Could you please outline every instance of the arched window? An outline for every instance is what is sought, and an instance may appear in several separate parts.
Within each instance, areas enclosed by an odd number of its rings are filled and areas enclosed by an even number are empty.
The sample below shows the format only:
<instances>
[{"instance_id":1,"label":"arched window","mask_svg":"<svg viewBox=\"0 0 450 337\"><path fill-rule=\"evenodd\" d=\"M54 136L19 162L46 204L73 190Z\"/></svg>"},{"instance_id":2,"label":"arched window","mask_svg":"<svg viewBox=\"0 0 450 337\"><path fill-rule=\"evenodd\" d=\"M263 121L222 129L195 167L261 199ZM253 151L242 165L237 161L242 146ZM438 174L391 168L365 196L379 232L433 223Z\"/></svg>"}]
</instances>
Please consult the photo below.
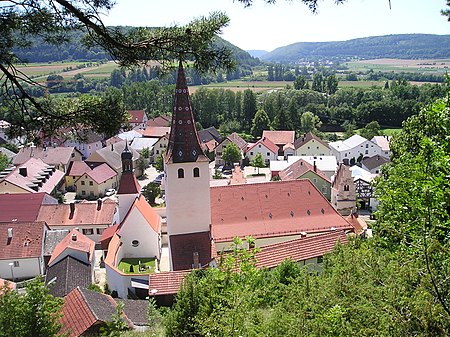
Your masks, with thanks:
<instances>
[{"instance_id":1,"label":"arched window","mask_svg":"<svg viewBox=\"0 0 450 337\"><path fill-rule=\"evenodd\" d=\"M184 178L184 169L180 168L179 170L178 168L178 178Z\"/></svg>"},{"instance_id":2,"label":"arched window","mask_svg":"<svg viewBox=\"0 0 450 337\"><path fill-rule=\"evenodd\" d=\"M349 191L349 185L344 185L344 191Z\"/></svg>"},{"instance_id":3,"label":"arched window","mask_svg":"<svg viewBox=\"0 0 450 337\"><path fill-rule=\"evenodd\" d=\"M193 177L199 177L200 175L199 168L195 167L193 170Z\"/></svg>"}]
</instances>

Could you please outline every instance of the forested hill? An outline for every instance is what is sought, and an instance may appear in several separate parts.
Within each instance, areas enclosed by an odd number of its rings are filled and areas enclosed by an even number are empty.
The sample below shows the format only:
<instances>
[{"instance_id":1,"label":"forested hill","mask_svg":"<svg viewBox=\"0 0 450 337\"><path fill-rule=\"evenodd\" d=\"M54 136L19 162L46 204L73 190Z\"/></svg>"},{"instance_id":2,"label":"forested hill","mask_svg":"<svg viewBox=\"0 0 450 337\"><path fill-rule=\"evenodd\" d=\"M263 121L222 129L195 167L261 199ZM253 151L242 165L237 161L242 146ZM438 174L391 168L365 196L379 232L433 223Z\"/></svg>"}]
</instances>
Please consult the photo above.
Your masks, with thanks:
<instances>
[{"instance_id":1,"label":"forested hill","mask_svg":"<svg viewBox=\"0 0 450 337\"><path fill-rule=\"evenodd\" d=\"M385 58L416 59L446 58L450 57L450 35L414 34L402 34L398 35L393 35L369 37L337 42L301 42L278 48L262 56L261 60L283 63L293 63L303 59L313 60L322 59L339 59L353 57L364 59Z\"/></svg>"},{"instance_id":2,"label":"forested hill","mask_svg":"<svg viewBox=\"0 0 450 337\"><path fill-rule=\"evenodd\" d=\"M40 37L35 37L31 46L24 49L17 49L17 54L21 60L32 63L39 62L75 61L99 61L109 59L109 55L105 51L100 48L94 48L87 50L83 45L81 41L84 35L78 31L73 32L68 34L71 42L60 45L50 45L46 43ZM245 51L219 37L216 37L216 41L217 45L221 46L225 45L232 50L239 64L244 65L253 66L261 63L258 59L253 57ZM124 31L133 27L123 27Z\"/></svg>"}]
</instances>

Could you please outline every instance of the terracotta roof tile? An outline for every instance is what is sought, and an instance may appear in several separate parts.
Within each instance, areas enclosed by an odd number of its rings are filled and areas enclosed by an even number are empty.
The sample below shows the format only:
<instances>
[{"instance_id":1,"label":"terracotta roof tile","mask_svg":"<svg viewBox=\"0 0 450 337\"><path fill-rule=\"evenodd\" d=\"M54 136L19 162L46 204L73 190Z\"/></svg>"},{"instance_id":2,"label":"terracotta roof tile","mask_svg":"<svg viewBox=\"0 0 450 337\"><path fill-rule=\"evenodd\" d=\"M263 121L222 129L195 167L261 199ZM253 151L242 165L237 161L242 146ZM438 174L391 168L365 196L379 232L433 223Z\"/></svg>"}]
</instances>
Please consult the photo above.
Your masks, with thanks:
<instances>
[{"instance_id":1,"label":"terracotta roof tile","mask_svg":"<svg viewBox=\"0 0 450 337\"><path fill-rule=\"evenodd\" d=\"M326 147L329 148L328 144L320 138L310 132L308 132L303 136L299 137L294 143L295 150L296 149L297 149L309 142L309 141L314 140L320 143Z\"/></svg>"},{"instance_id":2,"label":"terracotta roof tile","mask_svg":"<svg viewBox=\"0 0 450 337\"><path fill-rule=\"evenodd\" d=\"M44 228L47 228L45 222L41 221L35 222L15 223L0 223L0 259L8 259L23 258L40 257L42 256L44 237ZM12 229L12 238L8 238L9 229Z\"/></svg>"},{"instance_id":3,"label":"terracotta roof tile","mask_svg":"<svg viewBox=\"0 0 450 337\"><path fill-rule=\"evenodd\" d=\"M54 199L47 194L43 192L37 193L28 193L6 194L0 194L0 222L11 222L14 218L18 222L27 222L36 221L41 205L45 203L46 198Z\"/></svg>"},{"instance_id":4,"label":"terracotta roof tile","mask_svg":"<svg viewBox=\"0 0 450 337\"><path fill-rule=\"evenodd\" d=\"M58 244L57 244L48 263L50 267L56 259L67 249L72 249L87 254L87 260L92 263L92 259L94 252L95 246L95 242L75 229L74 229Z\"/></svg>"},{"instance_id":5,"label":"terracotta roof tile","mask_svg":"<svg viewBox=\"0 0 450 337\"><path fill-rule=\"evenodd\" d=\"M10 290L12 290L16 289L16 283L8 280L2 279L0 277L0 289L3 288L6 284ZM2 294L1 289L0 291L0 295Z\"/></svg>"},{"instance_id":6,"label":"terracotta roof tile","mask_svg":"<svg viewBox=\"0 0 450 337\"><path fill-rule=\"evenodd\" d=\"M209 263L212 258L212 244L210 236L210 232L198 232L200 233L195 233L176 235L169 236L173 270L181 270L192 269L194 252L197 252L199 257L199 263L203 266Z\"/></svg>"},{"instance_id":7,"label":"terracotta roof tile","mask_svg":"<svg viewBox=\"0 0 450 337\"><path fill-rule=\"evenodd\" d=\"M171 117L165 116L159 116L152 119L149 119L147 122L147 126L156 127L170 127L171 119Z\"/></svg>"},{"instance_id":8,"label":"terracotta roof tile","mask_svg":"<svg viewBox=\"0 0 450 337\"><path fill-rule=\"evenodd\" d=\"M283 170L279 172L280 179L284 181L288 180L292 180L301 178L304 174L308 172L312 172L323 179L331 184L330 180L323 172L318 169L314 169L314 165L309 164L306 160L301 159L293 163Z\"/></svg>"},{"instance_id":9,"label":"terracotta roof tile","mask_svg":"<svg viewBox=\"0 0 450 337\"><path fill-rule=\"evenodd\" d=\"M149 274L149 296L168 295L172 295L177 293L184 279L192 270L181 270L175 271Z\"/></svg>"},{"instance_id":10,"label":"terracotta roof tile","mask_svg":"<svg viewBox=\"0 0 450 337\"><path fill-rule=\"evenodd\" d=\"M358 217L360 216L356 213L352 213L346 218L349 223L354 227L356 235L357 234L362 234L365 229L367 229L367 224L362 217Z\"/></svg>"},{"instance_id":11,"label":"terracotta roof tile","mask_svg":"<svg viewBox=\"0 0 450 337\"><path fill-rule=\"evenodd\" d=\"M264 130L262 136L263 139L265 137L271 140L274 144L279 145L284 145L288 143L294 143L295 137L295 131L274 131Z\"/></svg>"},{"instance_id":12,"label":"terracotta roof tile","mask_svg":"<svg viewBox=\"0 0 450 337\"><path fill-rule=\"evenodd\" d=\"M269 268L273 268L277 266L285 260L290 259L297 262L321 256L332 251L338 241L343 244L347 243L347 238L344 231L334 231L329 233L306 237L279 243L274 244L262 247L260 252L256 253L256 266L260 268L264 267Z\"/></svg>"},{"instance_id":13,"label":"terracotta roof tile","mask_svg":"<svg viewBox=\"0 0 450 337\"><path fill-rule=\"evenodd\" d=\"M104 163L87 172L87 174L98 184L100 184L116 176L117 176L117 174L108 164Z\"/></svg>"},{"instance_id":14,"label":"terracotta roof tile","mask_svg":"<svg viewBox=\"0 0 450 337\"><path fill-rule=\"evenodd\" d=\"M104 230L99 240L101 242L108 240L110 240L117 231L119 227L119 224L115 224L115 225L109 227Z\"/></svg>"},{"instance_id":15,"label":"terracotta roof tile","mask_svg":"<svg viewBox=\"0 0 450 337\"><path fill-rule=\"evenodd\" d=\"M45 163L49 165L57 165L62 164L67 165L72 159L72 153L76 151L78 152L75 147L49 147L45 148L39 147L25 147L20 149L18 153L13 162L16 166L24 163L31 158L40 159Z\"/></svg>"},{"instance_id":16,"label":"terracotta roof tile","mask_svg":"<svg viewBox=\"0 0 450 337\"><path fill-rule=\"evenodd\" d=\"M151 126L147 126L144 130L139 130L138 132L142 134L144 138L145 137L158 138L162 137L167 134L170 133L170 127L156 126L155 127Z\"/></svg>"},{"instance_id":17,"label":"terracotta roof tile","mask_svg":"<svg viewBox=\"0 0 450 337\"><path fill-rule=\"evenodd\" d=\"M70 176L79 177L88 172L92 170L91 169L85 162L81 161L75 161L70 164L69 169L67 175Z\"/></svg>"},{"instance_id":18,"label":"terracotta roof tile","mask_svg":"<svg viewBox=\"0 0 450 337\"><path fill-rule=\"evenodd\" d=\"M117 194L137 194L140 192L141 188L135 176L132 172L124 172L120 178L119 187Z\"/></svg>"},{"instance_id":19,"label":"terracotta roof tile","mask_svg":"<svg viewBox=\"0 0 450 337\"><path fill-rule=\"evenodd\" d=\"M332 206L319 190L307 179L298 180L215 187L211 187L211 219L213 239L217 242L231 241L236 236L243 238L249 234L256 238L293 235L303 232L327 232L333 228L340 229L352 229L352 227Z\"/></svg>"},{"instance_id":20,"label":"terracotta roof tile","mask_svg":"<svg viewBox=\"0 0 450 337\"><path fill-rule=\"evenodd\" d=\"M238 148L242 150L242 151L246 149L248 143L235 132L231 134L227 137L227 138L236 145L238 146Z\"/></svg>"},{"instance_id":21,"label":"terracotta roof tile","mask_svg":"<svg viewBox=\"0 0 450 337\"><path fill-rule=\"evenodd\" d=\"M270 139L264 137L260 139L255 143L253 144L247 144L250 146L247 148L247 152L251 151L254 148L258 145L261 144L263 145L272 152L277 154L279 149L277 145L273 143Z\"/></svg>"},{"instance_id":22,"label":"terracotta roof tile","mask_svg":"<svg viewBox=\"0 0 450 337\"><path fill-rule=\"evenodd\" d=\"M60 320L62 327L60 331L61 334L69 332L69 337L76 337L80 336L89 328L97 322L97 319L91 311L82 294L80 288L76 288L67 295L64 299L64 303L62 307L62 316Z\"/></svg>"},{"instance_id":23,"label":"terracotta roof tile","mask_svg":"<svg viewBox=\"0 0 450 337\"><path fill-rule=\"evenodd\" d=\"M68 226L91 225L89 224L98 225L112 225L114 214L116 210L116 203L109 199L103 201L100 209L98 209L98 202L83 202L74 204L75 206L75 210L72 217L69 204L48 205L42 205L38 216L38 220L47 222L50 227L64 225Z\"/></svg>"},{"instance_id":24,"label":"terracotta roof tile","mask_svg":"<svg viewBox=\"0 0 450 337\"><path fill-rule=\"evenodd\" d=\"M158 233L161 229L161 218L157 212L152 208L143 195L140 195L134 202L128 214L126 215L130 214L133 209L138 209L139 211L155 232Z\"/></svg>"},{"instance_id":25,"label":"terracotta roof tile","mask_svg":"<svg viewBox=\"0 0 450 337\"><path fill-rule=\"evenodd\" d=\"M146 115L145 110L127 110L128 114L130 114L131 118L130 117L129 123L136 123L136 124L145 122L144 121L144 116Z\"/></svg>"}]
</instances>

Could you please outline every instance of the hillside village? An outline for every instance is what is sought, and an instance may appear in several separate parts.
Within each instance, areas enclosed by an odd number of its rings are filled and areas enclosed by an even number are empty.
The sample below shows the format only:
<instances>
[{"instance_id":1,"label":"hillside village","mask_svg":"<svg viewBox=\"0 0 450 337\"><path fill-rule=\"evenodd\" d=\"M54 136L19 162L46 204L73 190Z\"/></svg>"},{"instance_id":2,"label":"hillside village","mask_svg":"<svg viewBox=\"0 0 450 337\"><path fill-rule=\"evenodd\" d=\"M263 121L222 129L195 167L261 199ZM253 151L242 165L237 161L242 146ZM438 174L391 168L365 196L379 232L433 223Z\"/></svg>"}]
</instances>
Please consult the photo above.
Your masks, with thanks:
<instances>
[{"instance_id":1,"label":"hillside village","mask_svg":"<svg viewBox=\"0 0 450 337\"><path fill-rule=\"evenodd\" d=\"M389 161L389 137L377 136L369 140L357 135L341 141L327 143L310 132L297 138L294 131L265 131L256 143L248 143L235 133L224 138L213 128L196 131L184 70L180 62L172 116L148 119L144 110L129 111L132 129L106 140L88 131L84 141L69 139L46 139L43 146L22 147L13 157L10 166L0 174L0 228L1 242L0 277L19 289L25 280L43 275L53 295L64 298L62 328L72 336L81 336L99 329L114 311L114 301L126 301L124 312L135 329L145 329L145 318L134 313L141 312L146 298L153 297L159 305L171 305L183 279L192 269L215 268L221 255L232 249L234 237L242 238L244 249L261 247L255 257L258 268L273 268L286 259L291 259L314 270L320 270L323 256L338 242L345 245L349 236L360 235L370 236L372 232L360 213L369 214L378 207L371 182L380 172L380 167ZM145 148L149 149L148 163L154 163L159 155L164 154L164 170L161 181L163 196L158 205L151 205L140 192L148 180L137 180L143 173L136 165ZM240 149L241 163L227 163L222 159L223 149L233 143ZM93 311L102 301L106 303L99 321L88 321L82 307ZM256 167L244 166L245 158L251 162L256 156L261 156L266 166L258 175ZM56 196L69 190L76 200L59 203ZM92 283L107 289L110 295L95 293L86 289ZM8 143L5 131L8 125L3 121L0 136ZM204 153L216 154L211 162ZM213 179L218 174L224 179Z\"/></svg>"}]
</instances>

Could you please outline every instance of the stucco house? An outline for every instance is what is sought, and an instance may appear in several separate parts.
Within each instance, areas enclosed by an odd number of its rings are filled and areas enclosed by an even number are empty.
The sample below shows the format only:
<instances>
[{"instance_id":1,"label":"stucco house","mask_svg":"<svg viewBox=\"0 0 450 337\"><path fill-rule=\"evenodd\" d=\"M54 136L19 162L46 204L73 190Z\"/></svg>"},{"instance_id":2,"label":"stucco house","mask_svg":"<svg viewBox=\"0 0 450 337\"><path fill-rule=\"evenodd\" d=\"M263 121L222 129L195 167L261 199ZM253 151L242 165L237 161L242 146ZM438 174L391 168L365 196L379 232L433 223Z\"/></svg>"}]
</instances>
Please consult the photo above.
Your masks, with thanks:
<instances>
[{"instance_id":1,"label":"stucco house","mask_svg":"<svg viewBox=\"0 0 450 337\"><path fill-rule=\"evenodd\" d=\"M295 131L280 130L278 131L263 130L262 138L266 138L268 139L273 143L278 146L278 152L277 156L284 156L284 151L283 149L285 145L290 144L294 144L295 140Z\"/></svg>"},{"instance_id":2,"label":"stucco house","mask_svg":"<svg viewBox=\"0 0 450 337\"><path fill-rule=\"evenodd\" d=\"M387 163L390 162L389 158L379 155L375 155L375 156L368 158L364 159L361 163L361 167L366 170L373 174L380 174L381 170L381 167Z\"/></svg>"},{"instance_id":3,"label":"stucco house","mask_svg":"<svg viewBox=\"0 0 450 337\"><path fill-rule=\"evenodd\" d=\"M279 147L267 138L263 137L254 144L249 144L245 154L250 161L259 153L261 154L263 158L266 165L269 165L270 161L277 160L278 156Z\"/></svg>"},{"instance_id":4,"label":"stucco house","mask_svg":"<svg viewBox=\"0 0 450 337\"><path fill-rule=\"evenodd\" d=\"M315 135L311 132L309 132L304 135L296 139L294 144L295 150L295 156L325 156L329 154L330 150L328 144L324 141Z\"/></svg>"},{"instance_id":5,"label":"stucco house","mask_svg":"<svg viewBox=\"0 0 450 337\"><path fill-rule=\"evenodd\" d=\"M381 149L381 153L380 155L388 159L389 159L392 153L390 149L390 142L392 137L390 136L383 135L381 136L375 136L370 140L374 143L378 145Z\"/></svg>"},{"instance_id":6,"label":"stucco house","mask_svg":"<svg viewBox=\"0 0 450 337\"><path fill-rule=\"evenodd\" d=\"M231 143L235 144L239 149L241 152L242 158L243 156L245 151L248 143L244 140L236 133L233 133L221 141L215 148L214 150L215 154L215 165L216 167L220 166L225 165L225 161L222 158L223 151L226 146Z\"/></svg>"},{"instance_id":7,"label":"stucco house","mask_svg":"<svg viewBox=\"0 0 450 337\"><path fill-rule=\"evenodd\" d=\"M146 128L148 120L147 114L146 114L145 110L127 110L128 114L130 115L130 119L128 121L133 130L141 130Z\"/></svg>"},{"instance_id":8,"label":"stucco house","mask_svg":"<svg viewBox=\"0 0 450 337\"><path fill-rule=\"evenodd\" d=\"M18 153L14 159L13 164L17 166L23 164L32 158L37 159L41 159L45 164L53 166L57 169L65 173L67 172L69 165L72 161L81 161L83 156L81 152L74 147L40 147L30 146L21 148Z\"/></svg>"},{"instance_id":9,"label":"stucco house","mask_svg":"<svg viewBox=\"0 0 450 337\"><path fill-rule=\"evenodd\" d=\"M88 165L84 162L74 162L66 176L66 189L73 189L79 197L84 198L90 197L91 198L96 198L103 197L109 189L116 189L118 186L117 172L112 169L108 164L104 163L96 166L92 165Z\"/></svg>"},{"instance_id":10,"label":"stucco house","mask_svg":"<svg viewBox=\"0 0 450 337\"><path fill-rule=\"evenodd\" d=\"M353 165L359 160L377 155L381 155L382 151L380 146L370 141L359 135L356 134L343 141L329 142L330 154L336 157L337 161L345 163L347 165Z\"/></svg>"}]
</instances>

